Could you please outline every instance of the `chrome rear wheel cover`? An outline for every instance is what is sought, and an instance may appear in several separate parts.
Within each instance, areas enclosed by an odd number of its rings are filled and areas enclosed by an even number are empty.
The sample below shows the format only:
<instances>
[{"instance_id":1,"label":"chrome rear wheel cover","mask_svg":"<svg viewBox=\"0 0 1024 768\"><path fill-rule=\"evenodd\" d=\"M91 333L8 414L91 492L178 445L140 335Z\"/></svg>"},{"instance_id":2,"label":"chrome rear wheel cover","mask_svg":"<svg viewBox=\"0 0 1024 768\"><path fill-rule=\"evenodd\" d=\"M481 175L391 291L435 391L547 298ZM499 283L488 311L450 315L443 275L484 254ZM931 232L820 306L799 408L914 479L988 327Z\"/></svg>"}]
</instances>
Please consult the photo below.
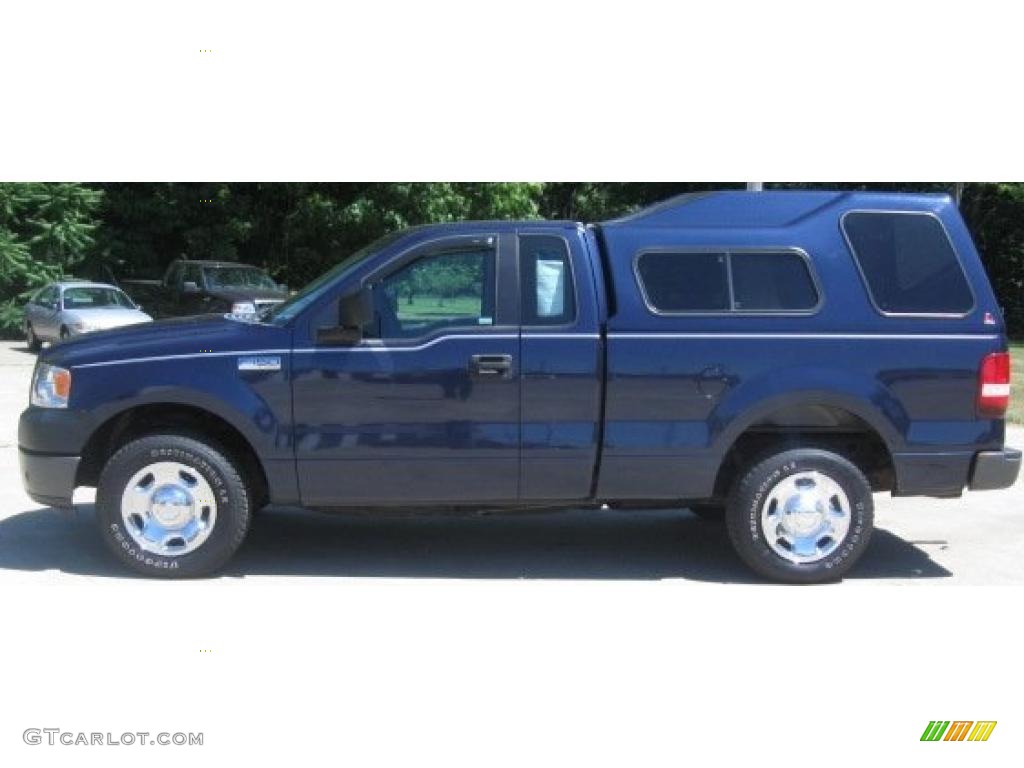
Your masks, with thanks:
<instances>
[{"instance_id":1,"label":"chrome rear wheel cover","mask_svg":"<svg viewBox=\"0 0 1024 768\"><path fill-rule=\"evenodd\" d=\"M796 564L816 563L828 557L838 549L849 532L852 512L848 496L838 482L821 471L799 471L778 481L765 496L760 515L762 531L769 546L775 554L787 561Z\"/></svg>"}]
</instances>

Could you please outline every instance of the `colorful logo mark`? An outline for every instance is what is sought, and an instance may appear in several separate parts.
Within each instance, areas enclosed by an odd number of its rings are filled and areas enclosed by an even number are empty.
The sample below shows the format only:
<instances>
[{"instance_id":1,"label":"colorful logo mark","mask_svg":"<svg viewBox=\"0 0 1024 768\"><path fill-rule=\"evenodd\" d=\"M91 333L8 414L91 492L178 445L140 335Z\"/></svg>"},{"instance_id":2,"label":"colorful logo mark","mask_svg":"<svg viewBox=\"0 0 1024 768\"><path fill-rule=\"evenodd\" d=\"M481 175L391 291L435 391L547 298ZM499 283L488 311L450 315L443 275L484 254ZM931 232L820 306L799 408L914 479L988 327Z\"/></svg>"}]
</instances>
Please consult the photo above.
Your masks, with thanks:
<instances>
[{"instance_id":1,"label":"colorful logo mark","mask_svg":"<svg viewBox=\"0 0 1024 768\"><path fill-rule=\"evenodd\" d=\"M997 721L930 721L920 740L925 741L987 741L996 726Z\"/></svg>"}]
</instances>

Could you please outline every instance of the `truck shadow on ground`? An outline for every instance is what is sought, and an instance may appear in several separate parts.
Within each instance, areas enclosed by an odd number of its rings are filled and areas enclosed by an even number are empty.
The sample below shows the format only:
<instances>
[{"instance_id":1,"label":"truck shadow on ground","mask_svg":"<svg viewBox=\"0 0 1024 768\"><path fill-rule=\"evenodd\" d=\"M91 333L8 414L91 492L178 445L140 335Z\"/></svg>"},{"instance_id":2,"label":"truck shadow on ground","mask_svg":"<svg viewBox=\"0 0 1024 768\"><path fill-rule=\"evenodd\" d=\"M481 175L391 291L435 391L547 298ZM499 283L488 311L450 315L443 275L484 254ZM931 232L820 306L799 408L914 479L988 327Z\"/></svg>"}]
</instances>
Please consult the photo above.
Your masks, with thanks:
<instances>
[{"instance_id":1,"label":"truck shadow on ground","mask_svg":"<svg viewBox=\"0 0 1024 768\"><path fill-rule=\"evenodd\" d=\"M459 516L328 514L278 508L258 514L246 541L221 576L228 577L263 576L317 576L423 578L652 580L674 578L723 583L760 583L734 555L723 525L704 521L681 509L638 512L582 510L548 513ZM106 550L94 527L92 504L80 504L74 514L46 508L25 512L0 521L0 569L36 571L55 569L66 573L102 577L124 577L130 575ZM867 553L846 580L886 578L933 578L953 575L918 546L884 530L876 530Z\"/></svg>"}]
</instances>

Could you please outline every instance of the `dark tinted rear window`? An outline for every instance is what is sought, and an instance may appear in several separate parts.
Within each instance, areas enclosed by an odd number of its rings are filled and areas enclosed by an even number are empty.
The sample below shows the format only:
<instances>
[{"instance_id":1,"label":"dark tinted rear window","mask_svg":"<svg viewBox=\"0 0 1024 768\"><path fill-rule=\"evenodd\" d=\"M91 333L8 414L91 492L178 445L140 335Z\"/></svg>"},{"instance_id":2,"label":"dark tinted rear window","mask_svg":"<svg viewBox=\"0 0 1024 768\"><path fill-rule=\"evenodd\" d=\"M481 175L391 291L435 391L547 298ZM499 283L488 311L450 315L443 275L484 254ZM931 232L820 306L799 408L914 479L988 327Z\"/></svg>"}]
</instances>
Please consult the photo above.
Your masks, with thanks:
<instances>
[{"instance_id":1,"label":"dark tinted rear window","mask_svg":"<svg viewBox=\"0 0 1024 768\"><path fill-rule=\"evenodd\" d=\"M806 312L818 307L819 296L807 262L801 254L791 251L740 251L736 252L654 252L641 254L637 264L638 275L651 307L658 312ZM732 290L730 294L730 273L732 280Z\"/></svg>"},{"instance_id":2,"label":"dark tinted rear window","mask_svg":"<svg viewBox=\"0 0 1024 768\"><path fill-rule=\"evenodd\" d=\"M802 256L793 252L730 253L734 298L734 309L741 311L804 311L813 309L818 304L818 295L806 262Z\"/></svg>"},{"instance_id":3,"label":"dark tinted rear window","mask_svg":"<svg viewBox=\"0 0 1024 768\"><path fill-rule=\"evenodd\" d=\"M640 255L637 265L639 276L650 304L655 309L662 312L708 311L728 311L730 307L726 258L726 253L670 253L653 252Z\"/></svg>"},{"instance_id":4,"label":"dark tinted rear window","mask_svg":"<svg viewBox=\"0 0 1024 768\"><path fill-rule=\"evenodd\" d=\"M916 314L966 314L973 306L974 300L958 258L943 228L937 219L927 214L855 212L844 216L843 226L875 304L882 312Z\"/></svg>"}]
</instances>

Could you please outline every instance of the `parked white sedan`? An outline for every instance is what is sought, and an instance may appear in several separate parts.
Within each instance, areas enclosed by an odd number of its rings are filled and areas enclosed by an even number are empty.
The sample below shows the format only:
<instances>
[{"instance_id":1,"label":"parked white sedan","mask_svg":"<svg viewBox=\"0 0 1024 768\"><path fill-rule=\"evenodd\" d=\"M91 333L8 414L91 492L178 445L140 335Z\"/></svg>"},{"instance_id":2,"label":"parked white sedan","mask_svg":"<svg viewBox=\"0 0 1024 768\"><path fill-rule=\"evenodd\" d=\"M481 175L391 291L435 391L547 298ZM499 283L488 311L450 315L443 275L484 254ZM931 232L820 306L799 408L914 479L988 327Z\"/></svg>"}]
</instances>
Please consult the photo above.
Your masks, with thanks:
<instances>
[{"instance_id":1,"label":"parked white sedan","mask_svg":"<svg viewBox=\"0 0 1024 768\"><path fill-rule=\"evenodd\" d=\"M151 317L140 309L124 292L113 286L100 283L70 282L57 282L42 288L26 304L24 325L27 344L32 351L37 351L44 341L55 341L94 331L153 321Z\"/></svg>"}]
</instances>

